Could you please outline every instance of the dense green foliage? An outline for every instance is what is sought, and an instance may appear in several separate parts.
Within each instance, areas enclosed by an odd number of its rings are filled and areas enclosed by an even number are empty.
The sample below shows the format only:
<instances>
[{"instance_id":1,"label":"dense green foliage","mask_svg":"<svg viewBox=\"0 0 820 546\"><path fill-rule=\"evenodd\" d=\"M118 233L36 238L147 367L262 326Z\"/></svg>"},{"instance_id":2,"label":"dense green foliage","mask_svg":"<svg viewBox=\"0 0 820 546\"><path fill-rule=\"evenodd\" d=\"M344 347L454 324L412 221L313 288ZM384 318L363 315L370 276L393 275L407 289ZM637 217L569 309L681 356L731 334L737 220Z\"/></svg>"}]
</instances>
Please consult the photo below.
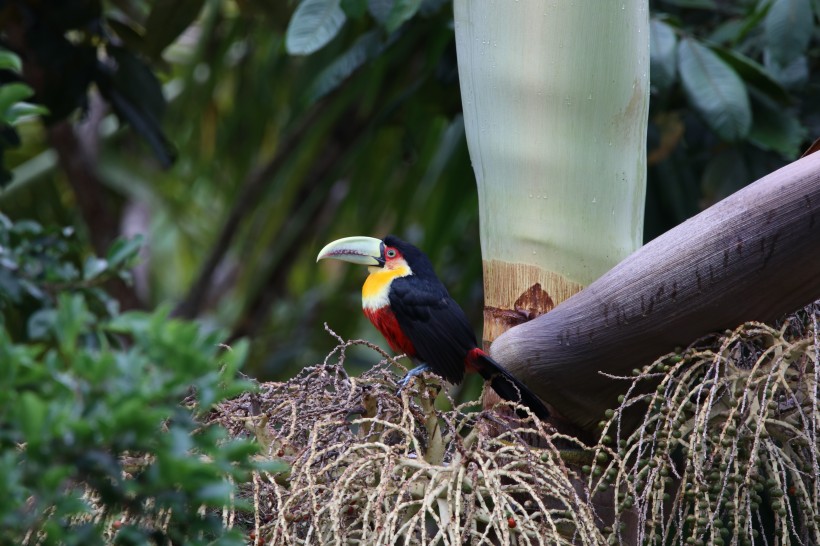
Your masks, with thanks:
<instances>
[{"instance_id":1,"label":"dense green foliage","mask_svg":"<svg viewBox=\"0 0 820 546\"><path fill-rule=\"evenodd\" d=\"M719 2L711 0L652 1L654 10L651 26L651 76L653 91L650 107L649 160L649 190L647 208L647 237L652 237L798 156L820 132L820 105L816 99L820 90L820 52L817 34L818 4L809 0Z\"/></svg>"},{"instance_id":2,"label":"dense green foliage","mask_svg":"<svg viewBox=\"0 0 820 546\"><path fill-rule=\"evenodd\" d=\"M95 278L123 274L139 246L130 240L114 246L107 259L88 258L80 262L67 232L47 230L32 222L13 223L0 215L0 282L4 312L0 327L0 493L0 543L99 544L115 539L120 544L165 543L242 543L239 533L225 533L221 513L204 509L231 506L234 478L246 479L250 468L248 456L257 449L248 442L231 440L216 426L202 427L198 416L217 402L249 387L235 376L248 351L243 341L226 350L220 346L221 332L207 332L194 323L169 319L167 311L119 313L111 299L94 285ZM16 323L28 325L22 332Z\"/></svg>"},{"instance_id":3,"label":"dense green foliage","mask_svg":"<svg viewBox=\"0 0 820 546\"><path fill-rule=\"evenodd\" d=\"M314 0L294 4L188 0L171 4L146 0L70 1L82 15L57 24L32 2L18 0L5 12L3 41L31 66L36 66L38 51L30 51L41 35L14 42L9 31L26 8L49 29L48 40L67 40L76 51L95 50L94 70L61 71L59 76L72 82L74 108L85 105L86 116L68 115L76 127L77 148L69 148L56 120L72 111L68 102L56 104L33 77L34 101L50 108L50 129L29 122L19 126L22 148L4 155L16 178L0 196L0 205L10 217L77 225L78 238L91 241L99 254L121 233L144 233L148 244L131 294L116 296L125 305L151 308L170 300L179 316L203 318L253 340L251 366L259 376L288 376L298 367L316 361L330 344L320 327L326 320L345 337L374 336L358 314L358 270L314 265L315 251L333 237L398 232L426 249L454 295L478 324L481 290L475 190L461 121L451 4L441 0L414 1ZM720 2L709 0L656 0L652 1L652 92L648 150L650 164L645 234L650 239L745 184L795 158L820 129L817 96L819 89L816 3L806 0ZM164 108L163 132L174 145L179 160L167 170L117 122L128 121L158 151L164 139L155 123ZM104 70L118 74L112 85L147 116L128 118L110 93L95 93ZM94 168L73 172L67 159L80 153ZM158 98L160 80L167 107Z\"/></svg>"},{"instance_id":4,"label":"dense green foliage","mask_svg":"<svg viewBox=\"0 0 820 546\"><path fill-rule=\"evenodd\" d=\"M217 427L199 428L196 414L242 387L234 373L247 356L257 377L289 376L302 365L318 362L334 343L320 328L325 320L344 337L377 337L360 319L357 269L314 265L317 250L326 242L340 236L400 233L425 249L453 294L478 324L481 290L475 189L461 118L451 4L445 0L241 0L10 0L0 5L0 211L0 346L0 496L0 542L17 542L28 529L43 531L45 542L94 543L115 529L121 543L138 543L147 539L197 543L215 540L223 534L221 518L204 507L222 506L230 497L229 476L241 477L251 447L224 440ZM646 238L654 237L740 187L796 158L820 129L820 49L817 0L651 0L651 98ZM349 370L373 360L373 353L350 351ZM90 520L90 505L104 506L105 520ZM159 513L170 520L167 529L151 525ZM168 317L197 319L204 327Z\"/></svg>"}]
</instances>

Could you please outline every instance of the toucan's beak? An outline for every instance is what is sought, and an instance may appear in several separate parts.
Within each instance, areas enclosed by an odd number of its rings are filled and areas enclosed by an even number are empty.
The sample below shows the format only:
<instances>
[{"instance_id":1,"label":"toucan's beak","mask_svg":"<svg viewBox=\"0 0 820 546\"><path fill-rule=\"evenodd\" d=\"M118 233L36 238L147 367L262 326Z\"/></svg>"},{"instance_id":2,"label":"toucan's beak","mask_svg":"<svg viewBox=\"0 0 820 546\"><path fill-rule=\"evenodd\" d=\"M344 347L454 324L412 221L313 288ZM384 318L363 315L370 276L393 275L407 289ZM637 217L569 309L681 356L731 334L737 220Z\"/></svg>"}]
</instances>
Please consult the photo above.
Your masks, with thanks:
<instances>
[{"instance_id":1,"label":"toucan's beak","mask_svg":"<svg viewBox=\"0 0 820 546\"><path fill-rule=\"evenodd\" d=\"M320 251L317 257L317 261L324 259L335 259L353 263L371 266L384 266L385 261L383 256L384 248L384 244L381 240L371 237L356 236L339 239L328 244Z\"/></svg>"}]
</instances>

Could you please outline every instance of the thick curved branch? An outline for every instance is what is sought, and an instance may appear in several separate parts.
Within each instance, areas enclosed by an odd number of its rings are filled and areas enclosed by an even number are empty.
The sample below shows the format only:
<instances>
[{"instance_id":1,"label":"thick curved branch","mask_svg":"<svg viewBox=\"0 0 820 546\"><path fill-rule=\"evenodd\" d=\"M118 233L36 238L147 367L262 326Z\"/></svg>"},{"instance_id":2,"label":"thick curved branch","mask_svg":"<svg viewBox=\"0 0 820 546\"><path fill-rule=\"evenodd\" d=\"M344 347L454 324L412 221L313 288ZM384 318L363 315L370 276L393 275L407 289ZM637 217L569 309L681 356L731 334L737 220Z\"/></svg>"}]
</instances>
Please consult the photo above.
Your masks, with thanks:
<instances>
[{"instance_id":1,"label":"thick curved branch","mask_svg":"<svg viewBox=\"0 0 820 546\"><path fill-rule=\"evenodd\" d=\"M493 344L491 354L552 406L560 418L591 432L607 408L615 407L617 395L625 391L626 383L605 377L598 372L626 375L679 346L685 346L707 333L733 327L749 320L769 321L820 298L820 153L805 157L753 183L642 247L592 284L545 315L503 333Z\"/></svg>"}]
</instances>

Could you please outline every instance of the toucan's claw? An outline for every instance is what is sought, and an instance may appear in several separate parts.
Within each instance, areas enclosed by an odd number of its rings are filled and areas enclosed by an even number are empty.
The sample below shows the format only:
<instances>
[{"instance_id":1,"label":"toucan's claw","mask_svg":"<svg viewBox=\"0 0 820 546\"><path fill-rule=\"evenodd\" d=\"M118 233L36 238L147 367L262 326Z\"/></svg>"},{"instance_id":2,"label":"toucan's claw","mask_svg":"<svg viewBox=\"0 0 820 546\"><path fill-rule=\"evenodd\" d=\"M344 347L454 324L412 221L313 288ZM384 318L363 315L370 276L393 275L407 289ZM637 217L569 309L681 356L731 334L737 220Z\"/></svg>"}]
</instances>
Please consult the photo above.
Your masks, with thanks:
<instances>
[{"instance_id":1,"label":"toucan's claw","mask_svg":"<svg viewBox=\"0 0 820 546\"><path fill-rule=\"evenodd\" d=\"M414 377L422 375L425 372L430 370L430 366L425 363L419 365L407 372L403 378L398 381L398 385L397 394L400 394L401 392Z\"/></svg>"}]
</instances>

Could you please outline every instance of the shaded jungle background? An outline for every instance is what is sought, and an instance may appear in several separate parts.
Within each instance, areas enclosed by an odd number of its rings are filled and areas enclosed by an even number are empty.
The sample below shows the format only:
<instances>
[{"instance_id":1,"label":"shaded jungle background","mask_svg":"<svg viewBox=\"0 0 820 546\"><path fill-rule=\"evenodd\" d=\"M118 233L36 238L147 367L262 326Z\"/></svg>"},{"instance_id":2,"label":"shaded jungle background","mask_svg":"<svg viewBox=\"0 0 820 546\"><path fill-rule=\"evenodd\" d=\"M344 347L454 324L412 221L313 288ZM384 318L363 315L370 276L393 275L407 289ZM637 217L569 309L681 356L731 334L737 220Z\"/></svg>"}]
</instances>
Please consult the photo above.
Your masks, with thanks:
<instances>
[{"instance_id":1,"label":"shaded jungle background","mask_svg":"<svg viewBox=\"0 0 820 546\"><path fill-rule=\"evenodd\" d=\"M109 309L171 307L177 316L196 319L253 341L247 373L261 379L284 378L321 359L336 342L322 330L324 321L344 338L360 337L382 343L359 311L362 268L314 263L320 246L340 236L400 234L425 249L454 297L480 325L481 291L477 197L463 130L450 2L443 0L304 0L300 3L253 0L62 0L0 1L3 58L0 94L4 177L0 211L18 226L29 219L46 228L63 228L79 269L96 267L89 256L117 257L109 249L118 237L142 234L144 245L131 284L109 281L105 286L114 296ZM820 7L816 0L652 0L651 94L645 239L651 239L753 180L795 159L820 133L820 45L816 23ZM26 309L54 306L53 293L19 293L6 262L0 264L0 295L6 327L20 341L37 333ZM373 356L364 352L350 355L351 373Z\"/></svg>"}]
</instances>

